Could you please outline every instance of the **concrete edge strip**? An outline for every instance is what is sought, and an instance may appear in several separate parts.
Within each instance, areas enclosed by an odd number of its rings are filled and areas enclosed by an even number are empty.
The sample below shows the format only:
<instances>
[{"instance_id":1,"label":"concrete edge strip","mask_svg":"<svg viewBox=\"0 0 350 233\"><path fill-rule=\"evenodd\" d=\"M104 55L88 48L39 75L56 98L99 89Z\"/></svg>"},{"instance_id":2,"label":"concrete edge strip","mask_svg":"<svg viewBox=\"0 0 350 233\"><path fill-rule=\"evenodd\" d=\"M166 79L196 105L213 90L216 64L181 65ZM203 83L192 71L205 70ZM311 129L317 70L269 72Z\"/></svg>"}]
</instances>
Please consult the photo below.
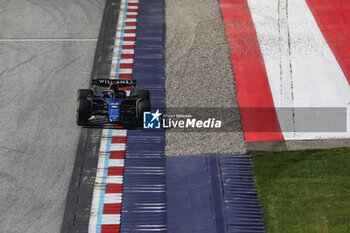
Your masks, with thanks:
<instances>
[{"instance_id":1,"label":"concrete edge strip","mask_svg":"<svg viewBox=\"0 0 350 233\"><path fill-rule=\"evenodd\" d=\"M301 150L316 149L326 149L344 147L349 147L350 143L350 139L321 139L317 140L299 140L277 141L272 141L250 142L245 142L247 152L251 153L258 152L283 151Z\"/></svg>"}]
</instances>

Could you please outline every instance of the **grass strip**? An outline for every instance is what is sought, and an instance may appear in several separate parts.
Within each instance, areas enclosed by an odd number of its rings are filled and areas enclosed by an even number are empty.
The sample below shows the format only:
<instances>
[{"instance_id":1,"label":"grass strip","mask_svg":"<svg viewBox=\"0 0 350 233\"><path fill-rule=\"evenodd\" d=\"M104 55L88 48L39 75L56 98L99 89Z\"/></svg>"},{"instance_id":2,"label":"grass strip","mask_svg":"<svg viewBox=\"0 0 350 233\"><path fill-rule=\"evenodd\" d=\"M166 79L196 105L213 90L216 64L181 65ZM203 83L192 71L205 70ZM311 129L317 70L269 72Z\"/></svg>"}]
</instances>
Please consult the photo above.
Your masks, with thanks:
<instances>
[{"instance_id":1,"label":"grass strip","mask_svg":"<svg viewBox=\"0 0 350 233\"><path fill-rule=\"evenodd\" d=\"M337 233L350 232L350 148L336 148L338 149L320 150L311 150L282 152L260 153L253 155L253 163L256 187L259 193L259 199L263 210L265 225L267 232L272 233L304 232L309 233L332 232Z\"/></svg>"}]
</instances>

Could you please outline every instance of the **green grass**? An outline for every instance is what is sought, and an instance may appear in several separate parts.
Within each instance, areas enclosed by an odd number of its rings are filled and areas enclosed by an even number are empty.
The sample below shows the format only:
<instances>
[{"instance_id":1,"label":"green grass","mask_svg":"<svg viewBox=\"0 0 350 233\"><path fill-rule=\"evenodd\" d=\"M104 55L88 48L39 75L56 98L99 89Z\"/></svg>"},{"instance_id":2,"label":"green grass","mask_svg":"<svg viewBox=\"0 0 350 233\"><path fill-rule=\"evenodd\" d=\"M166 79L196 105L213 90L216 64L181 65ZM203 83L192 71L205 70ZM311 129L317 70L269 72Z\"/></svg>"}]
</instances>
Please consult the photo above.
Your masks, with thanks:
<instances>
[{"instance_id":1,"label":"green grass","mask_svg":"<svg viewBox=\"0 0 350 233\"><path fill-rule=\"evenodd\" d=\"M338 148L340 149L320 150L313 150L286 152L253 154L253 163L256 187L258 189L260 202L263 211L266 231L270 233L274 233L303 232L308 233L333 232L335 233L350 232L350 148Z\"/></svg>"}]
</instances>

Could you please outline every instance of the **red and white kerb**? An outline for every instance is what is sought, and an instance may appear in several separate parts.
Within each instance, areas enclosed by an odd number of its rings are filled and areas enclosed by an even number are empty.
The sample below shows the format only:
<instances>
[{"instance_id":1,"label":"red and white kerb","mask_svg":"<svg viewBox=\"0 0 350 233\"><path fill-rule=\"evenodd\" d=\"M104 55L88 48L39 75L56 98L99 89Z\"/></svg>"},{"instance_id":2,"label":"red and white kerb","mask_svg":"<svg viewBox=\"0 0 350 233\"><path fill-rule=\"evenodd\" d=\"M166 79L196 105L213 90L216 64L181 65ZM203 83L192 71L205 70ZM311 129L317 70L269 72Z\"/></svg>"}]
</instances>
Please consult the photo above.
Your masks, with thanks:
<instances>
[{"instance_id":1,"label":"red and white kerb","mask_svg":"<svg viewBox=\"0 0 350 233\"><path fill-rule=\"evenodd\" d=\"M93 195L88 233L116 233L120 232L120 227L122 204L124 165L126 149L127 135L127 129L116 128L110 129L104 129L102 133L99 156ZM110 79L132 79L137 18L138 4L138 0L122 0L121 2L118 22L110 74ZM128 96L130 93L130 87L125 89Z\"/></svg>"}]
</instances>

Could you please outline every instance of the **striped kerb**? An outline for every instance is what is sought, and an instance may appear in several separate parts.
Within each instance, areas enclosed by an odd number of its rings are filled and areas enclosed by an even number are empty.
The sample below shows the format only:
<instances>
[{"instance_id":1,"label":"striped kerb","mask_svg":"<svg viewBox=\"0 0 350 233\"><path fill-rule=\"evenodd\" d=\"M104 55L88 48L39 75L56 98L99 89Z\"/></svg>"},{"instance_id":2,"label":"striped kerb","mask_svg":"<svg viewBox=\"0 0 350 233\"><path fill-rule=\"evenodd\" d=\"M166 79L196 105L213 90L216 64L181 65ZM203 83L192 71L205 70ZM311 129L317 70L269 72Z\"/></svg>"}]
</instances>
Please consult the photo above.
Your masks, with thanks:
<instances>
[{"instance_id":1,"label":"striped kerb","mask_svg":"<svg viewBox=\"0 0 350 233\"><path fill-rule=\"evenodd\" d=\"M116 233L120 232L120 225L122 205L124 167L127 138L127 130L120 127L115 127L111 129L104 129L102 133L98 163L94 188L92 205L91 209L89 225L89 233L101 232ZM138 6L138 0L122 0L120 6L119 16L115 39L110 75L110 79L132 79L134 57L135 41ZM126 91L128 96L130 93L130 87L122 89Z\"/></svg>"}]
</instances>

